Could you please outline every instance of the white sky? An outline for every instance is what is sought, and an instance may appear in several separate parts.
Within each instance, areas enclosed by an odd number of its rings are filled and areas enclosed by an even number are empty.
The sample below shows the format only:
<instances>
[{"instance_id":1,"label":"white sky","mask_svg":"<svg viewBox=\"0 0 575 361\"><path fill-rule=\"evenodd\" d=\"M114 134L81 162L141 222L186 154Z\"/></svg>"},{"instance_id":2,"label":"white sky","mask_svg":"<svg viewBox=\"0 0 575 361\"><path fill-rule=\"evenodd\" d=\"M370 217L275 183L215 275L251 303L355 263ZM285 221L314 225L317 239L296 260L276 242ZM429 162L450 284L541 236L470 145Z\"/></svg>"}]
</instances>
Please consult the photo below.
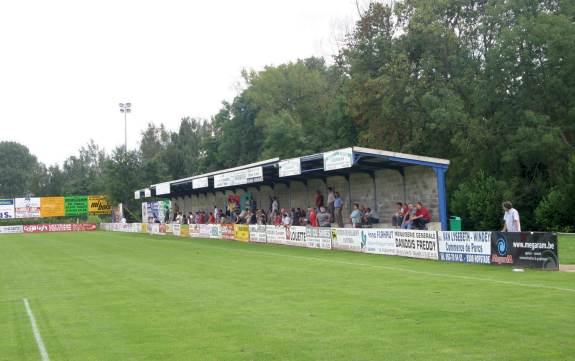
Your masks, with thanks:
<instances>
[{"instance_id":1,"label":"white sky","mask_svg":"<svg viewBox=\"0 0 575 361\"><path fill-rule=\"evenodd\" d=\"M18 0L0 2L0 140L17 141L29 147L30 151L46 164L61 163L91 139L108 151L124 142L124 125L118 102L132 102L133 111L128 117L128 147L135 148L140 134L148 122L163 123L170 129L175 130L183 116L209 118L218 111L223 100L233 100L242 68L261 70L266 65L274 65L314 55L330 56L336 51L335 40L358 18L354 0L293 0L289 1L261 0L226 1L109 1Z\"/></svg>"}]
</instances>

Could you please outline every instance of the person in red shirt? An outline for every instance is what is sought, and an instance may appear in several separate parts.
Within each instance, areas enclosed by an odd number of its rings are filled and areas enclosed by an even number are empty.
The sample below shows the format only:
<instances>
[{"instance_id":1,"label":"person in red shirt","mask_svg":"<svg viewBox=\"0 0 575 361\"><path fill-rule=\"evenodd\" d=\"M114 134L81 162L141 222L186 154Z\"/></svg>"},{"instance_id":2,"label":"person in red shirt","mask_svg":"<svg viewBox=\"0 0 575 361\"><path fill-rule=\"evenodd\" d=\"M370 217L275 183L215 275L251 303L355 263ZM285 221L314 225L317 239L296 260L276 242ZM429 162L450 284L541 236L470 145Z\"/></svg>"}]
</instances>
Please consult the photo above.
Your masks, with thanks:
<instances>
[{"instance_id":1,"label":"person in red shirt","mask_svg":"<svg viewBox=\"0 0 575 361\"><path fill-rule=\"evenodd\" d=\"M210 212L209 214L208 223L211 224L215 224L216 222L215 216L214 216L213 212Z\"/></svg>"},{"instance_id":2,"label":"person in red shirt","mask_svg":"<svg viewBox=\"0 0 575 361\"><path fill-rule=\"evenodd\" d=\"M313 208L309 208L309 212L308 217L309 215L309 220L311 227L318 227L317 215L314 209Z\"/></svg>"},{"instance_id":3,"label":"person in red shirt","mask_svg":"<svg viewBox=\"0 0 575 361\"><path fill-rule=\"evenodd\" d=\"M422 230L427 229L427 225L431 220L431 216L428 209L420 202L419 201L416 205L416 211L415 216L411 218L412 222L413 228L416 229Z\"/></svg>"},{"instance_id":4,"label":"person in red shirt","mask_svg":"<svg viewBox=\"0 0 575 361\"><path fill-rule=\"evenodd\" d=\"M282 218L281 214L277 213L276 212L274 216L274 220L273 224L277 226L283 225L282 224Z\"/></svg>"}]
</instances>

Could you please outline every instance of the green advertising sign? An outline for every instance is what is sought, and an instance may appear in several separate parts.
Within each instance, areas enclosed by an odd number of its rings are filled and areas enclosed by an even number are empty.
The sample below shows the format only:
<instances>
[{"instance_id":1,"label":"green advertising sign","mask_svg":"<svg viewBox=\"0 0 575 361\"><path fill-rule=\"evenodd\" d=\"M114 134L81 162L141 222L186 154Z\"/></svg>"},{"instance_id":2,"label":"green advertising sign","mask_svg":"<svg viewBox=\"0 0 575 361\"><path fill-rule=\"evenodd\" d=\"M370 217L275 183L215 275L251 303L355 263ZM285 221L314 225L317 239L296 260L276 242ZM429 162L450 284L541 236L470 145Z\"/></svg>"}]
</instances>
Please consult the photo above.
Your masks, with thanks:
<instances>
[{"instance_id":1,"label":"green advertising sign","mask_svg":"<svg viewBox=\"0 0 575 361\"><path fill-rule=\"evenodd\" d=\"M88 196L65 196L65 216L78 216L87 215L88 211Z\"/></svg>"}]
</instances>

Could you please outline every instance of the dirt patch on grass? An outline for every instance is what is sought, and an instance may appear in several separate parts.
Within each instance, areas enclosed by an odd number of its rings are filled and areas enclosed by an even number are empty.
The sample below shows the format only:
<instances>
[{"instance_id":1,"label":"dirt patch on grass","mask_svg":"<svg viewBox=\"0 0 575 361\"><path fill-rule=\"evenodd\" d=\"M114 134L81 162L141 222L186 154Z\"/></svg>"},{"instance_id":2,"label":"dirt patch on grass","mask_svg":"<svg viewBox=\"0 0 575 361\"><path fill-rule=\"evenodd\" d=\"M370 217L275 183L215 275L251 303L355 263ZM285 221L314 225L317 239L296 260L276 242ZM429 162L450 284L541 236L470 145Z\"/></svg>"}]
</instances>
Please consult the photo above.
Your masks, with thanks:
<instances>
[{"instance_id":1,"label":"dirt patch on grass","mask_svg":"<svg viewBox=\"0 0 575 361\"><path fill-rule=\"evenodd\" d=\"M560 264L560 266L559 270L565 272L575 272L575 265L566 265Z\"/></svg>"}]
</instances>

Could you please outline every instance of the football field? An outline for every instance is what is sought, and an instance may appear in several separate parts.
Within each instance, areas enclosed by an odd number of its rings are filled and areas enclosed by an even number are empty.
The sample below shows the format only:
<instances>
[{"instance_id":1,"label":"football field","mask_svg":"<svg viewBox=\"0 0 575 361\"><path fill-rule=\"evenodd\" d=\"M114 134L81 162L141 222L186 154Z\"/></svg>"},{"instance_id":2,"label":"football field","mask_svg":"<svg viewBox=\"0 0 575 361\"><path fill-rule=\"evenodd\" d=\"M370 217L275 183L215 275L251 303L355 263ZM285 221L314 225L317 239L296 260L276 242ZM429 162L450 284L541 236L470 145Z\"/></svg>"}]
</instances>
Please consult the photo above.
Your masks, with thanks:
<instances>
[{"instance_id":1,"label":"football field","mask_svg":"<svg viewBox=\"0 0 575 361\"><path fill-rule=\"evenodd\" d=\"M393 257L225 241L111 232L87 232L5 235L0 236L0 360L331 360L566 360L575 358L575 273L538 271L512 272L509 267L449 263ZM562 249L574 250L575 239L564 249L560 238L559 253L563 261Z\"/></svg>"}]
</instances>

